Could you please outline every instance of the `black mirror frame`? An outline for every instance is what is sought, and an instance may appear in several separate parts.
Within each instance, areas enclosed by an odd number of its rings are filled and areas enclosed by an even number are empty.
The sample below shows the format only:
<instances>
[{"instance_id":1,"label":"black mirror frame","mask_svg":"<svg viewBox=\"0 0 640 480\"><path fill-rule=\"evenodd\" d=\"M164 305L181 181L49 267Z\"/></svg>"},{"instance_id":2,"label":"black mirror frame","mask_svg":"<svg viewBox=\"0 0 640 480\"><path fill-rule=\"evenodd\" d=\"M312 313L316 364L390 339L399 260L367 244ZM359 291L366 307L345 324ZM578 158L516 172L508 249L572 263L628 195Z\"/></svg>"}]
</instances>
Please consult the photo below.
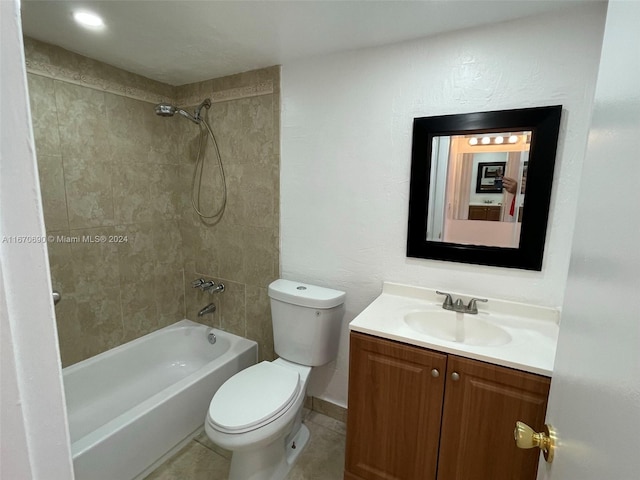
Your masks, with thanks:
<instances>
[{"instance_id":1,"label":"black mirror frame","mask_svg":"<svg viewBox=\"0 0 640 480\"><path fill-rule=\"evenodd\" d=\"M543 258L562 106L553 106L418 118L414 118L408 225L407 256L411 257L541 271ZM427 221L432 148L433 137L441 136L501 132L505 131L532 131L528 165L526 193L524 203L519 248L508 248L427 241Z\"/></svg>"}]
</instances>

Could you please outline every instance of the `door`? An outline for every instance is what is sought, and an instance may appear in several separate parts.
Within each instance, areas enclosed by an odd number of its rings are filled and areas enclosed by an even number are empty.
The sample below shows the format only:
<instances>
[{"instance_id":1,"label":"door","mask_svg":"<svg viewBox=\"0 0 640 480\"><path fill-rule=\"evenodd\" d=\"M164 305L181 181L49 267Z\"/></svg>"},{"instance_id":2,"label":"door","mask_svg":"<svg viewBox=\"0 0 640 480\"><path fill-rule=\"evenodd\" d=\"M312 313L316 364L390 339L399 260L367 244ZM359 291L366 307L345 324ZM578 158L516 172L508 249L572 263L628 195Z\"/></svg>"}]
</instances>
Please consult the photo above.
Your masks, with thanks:
<instances>
[{"instance_id":1,"label":"door","mask_svg":"<svg viewBox=\"0 0 640 480\"><path fill-rule=\"evenodd\" d=\"M435 479L446 364L446 355L394 342L356 333L351 333L350 353L348 434L347 439L345 480L426 480Z\"/></svg>"},{"instance_id":2,"label":"door","mask_svg":"<svg viewBox=\"0 0 640 480\"><path fill-rule=\"evenodd\" d=\"M576 227L547 416L547 422L556 428L559 441L554 462L539 469L538 479L563 480L638 480L640 473L640 352L640 279L640 148L638 142L640 128L640 2L610 1L608 10L590 134L581 185Z\"/></svg>"}]
</instances>

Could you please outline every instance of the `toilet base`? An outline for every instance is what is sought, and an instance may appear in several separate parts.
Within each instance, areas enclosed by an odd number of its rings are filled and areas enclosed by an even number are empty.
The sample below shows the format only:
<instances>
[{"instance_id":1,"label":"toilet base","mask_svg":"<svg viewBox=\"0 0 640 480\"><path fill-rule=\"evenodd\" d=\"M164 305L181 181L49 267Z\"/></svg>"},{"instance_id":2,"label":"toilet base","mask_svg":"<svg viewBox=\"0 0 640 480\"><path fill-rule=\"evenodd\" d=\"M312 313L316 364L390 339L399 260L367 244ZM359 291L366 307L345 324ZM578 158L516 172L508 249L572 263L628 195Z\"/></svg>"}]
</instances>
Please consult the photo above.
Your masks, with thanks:
<instances>
[{"instance_id":1,"label":"toilet base","mask_svg":"<svg viewBox=\"0 0 640 480\"><path fill-rule=\"evenodd\" d=\"M306 446L310 437L310 433L306 425L301 425L293 439L282 445L289 436L277 440L269 445L254 450L233 452L229 480L283 480L289 472Z\"/></svg>"}]
</instances>

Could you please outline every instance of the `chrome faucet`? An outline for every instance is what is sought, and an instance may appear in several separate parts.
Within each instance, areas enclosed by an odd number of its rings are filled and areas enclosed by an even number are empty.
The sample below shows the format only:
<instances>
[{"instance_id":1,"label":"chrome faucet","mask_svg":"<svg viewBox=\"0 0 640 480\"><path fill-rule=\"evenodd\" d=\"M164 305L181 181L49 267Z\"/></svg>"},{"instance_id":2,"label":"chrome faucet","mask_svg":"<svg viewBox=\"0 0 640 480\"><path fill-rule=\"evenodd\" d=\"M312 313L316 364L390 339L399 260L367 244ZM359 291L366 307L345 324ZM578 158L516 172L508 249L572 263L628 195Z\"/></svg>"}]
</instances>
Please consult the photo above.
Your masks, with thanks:
<instances>
[{"instance_id":1,"label":"chrome faucet","mask_svg":"<svg viewBox=\"0 0 640 480\"><path fill-rule=\"evenodd\" d=\"M449 310L454 311L459 313L478 314L478 311L476 302L487 302L487 299L479 298L472 298L469 302L466 306L459 297L454 303L451 294L445 292L435 291L439 295L445 295L445 299L442 306L444 310Z\"/></svg>"},{"instance_id":2,"label":"chrome faucet","mask_svg":"<svg viewBox=\"0 0 640 480\"><path fill-rule=\"evenodd\" d=\"M216 306L212 303L210 303L199 311L197 315L199 316L197 317L201 317L207 314L213 314L216 310Z\"/></svg>"},{"instance_id":3,"label":"chrome faucet","mask_svg":"<svg viewBox=\"0 0 640 480\"><path fill-rule=\"evenodd\" d=\"M220 293L224 292L225 288L224 284L222 283L217 284L213 281L206 281L202 278L192 281L192 288L199 288L203 291L211 293Z\"/></svg>"}]
</instances>

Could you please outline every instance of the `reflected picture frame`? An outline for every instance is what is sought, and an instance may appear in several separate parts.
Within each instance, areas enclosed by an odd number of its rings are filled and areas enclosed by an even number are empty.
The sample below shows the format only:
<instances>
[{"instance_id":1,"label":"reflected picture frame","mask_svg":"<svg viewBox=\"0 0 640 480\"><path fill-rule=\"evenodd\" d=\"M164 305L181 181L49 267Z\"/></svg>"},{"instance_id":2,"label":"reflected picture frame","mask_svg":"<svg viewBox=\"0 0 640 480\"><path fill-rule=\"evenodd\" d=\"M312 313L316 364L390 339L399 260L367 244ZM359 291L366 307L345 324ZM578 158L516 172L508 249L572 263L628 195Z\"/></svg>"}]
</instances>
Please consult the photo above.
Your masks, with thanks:
<instances>
[{"instance_id":1,"label":"reflected picture frame","mask_svg":"<svg viewBox=\"0 0 640 480\"><path fill-rule=\"evenodd\" d=\"M503 190L502 177L506 169L507 162L479 162L477 169L476 193L492 193L501 194Z\"/></svg>"}]
</instances>

